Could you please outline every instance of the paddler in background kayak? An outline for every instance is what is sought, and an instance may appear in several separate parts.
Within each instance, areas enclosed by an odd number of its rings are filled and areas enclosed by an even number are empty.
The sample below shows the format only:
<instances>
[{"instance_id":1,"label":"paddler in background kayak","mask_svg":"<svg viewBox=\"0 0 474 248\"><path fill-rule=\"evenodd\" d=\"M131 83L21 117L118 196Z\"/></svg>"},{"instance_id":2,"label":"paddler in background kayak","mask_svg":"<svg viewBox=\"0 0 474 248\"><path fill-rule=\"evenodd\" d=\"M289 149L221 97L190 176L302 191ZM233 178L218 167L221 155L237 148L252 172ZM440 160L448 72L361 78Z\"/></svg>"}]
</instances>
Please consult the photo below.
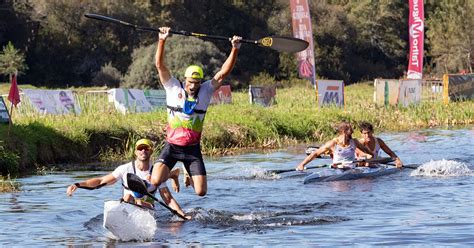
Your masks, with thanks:
<instances>
[{"instance_id":1,"label":"paddler in background kayak","mask_svg":"<svg viewBox=\"0 0 474 248\"><path fill-rule=\"evenodd\" d=\"M118 167L111 173L103 177L93 178L70 185L67 189L67 195L72 196L74 191L78 188L95 189L99 188L105 185L111 185L121 179L124 186L123 197L123 201L143 206L150 208L154 208L153 200L147 196L141 195L126 188L127 183L126 177L127 173L132 173L143 179L148 186L147 191L153 194L157 191L159 191L161 197L166 204L180 214L189 219L192 217L185 215L183 211L177 202L173 197L167 186L166 182L156 186L150 183L150 179L153 166L150 160L151 155L153 152L153 144L151 140L147 139L139 139L135 145L135 155L136 159L126 164L124 164ZM170 177L173 181L173 187L175 191L179 191L179 185L178 176L180 171L177 169L170 172Z\"/></svg>"},{"instance_id":2,"label":"paddler in background kayak","mask_svg":"<svg viewBox=\"0 0 474 248\"><path fill-rule=\"evenodd\" d=\"M354 162L356 159L356 147L368 155L367 159L372 157L372 151L371 151L357 140L352 138L353 128L349 122L343 121L337 127L338 136L335 138L327 142L321 147L314 151L303 160L296 168L296 170L305 170L305 165L321 155L327 152L331 152L333 160L333 167L338 168L345 169L349 169L354 168L358 165Z\"/></svg>"},{"instance_id":3,"label":"paddler in background kayak","mask_svg":"<svg viewBox=\"0 0 474 248\"><path fill-rule=\"evenodd\" d=\"M367 122L361 122L359 125L360 133L361 131L362 136L359 140L359 142L369 149L374 156L373 158L378 158L380 155L380 150L382 150L393 159L397 168L402 168L403 164L397 155L387 146L383 140L374 136L374 132L372 123ZM360 150L357 150L356 153L358 158L365 158L367 154ZM365 166L370 166L367 162Z\"/></svg>"}]
</instances>

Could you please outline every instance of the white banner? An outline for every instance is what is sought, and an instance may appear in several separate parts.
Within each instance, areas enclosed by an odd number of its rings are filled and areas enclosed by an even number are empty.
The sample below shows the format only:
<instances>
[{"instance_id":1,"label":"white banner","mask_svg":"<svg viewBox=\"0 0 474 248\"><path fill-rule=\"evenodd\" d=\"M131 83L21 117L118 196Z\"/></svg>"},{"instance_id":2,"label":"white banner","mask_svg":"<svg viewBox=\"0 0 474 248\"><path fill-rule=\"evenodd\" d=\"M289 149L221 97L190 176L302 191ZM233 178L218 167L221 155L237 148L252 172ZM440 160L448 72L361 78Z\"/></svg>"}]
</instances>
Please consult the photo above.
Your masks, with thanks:
<instances>
[{"instance_id":1,"label":"white banner","mask_svg":"<svg viewBox=\"0 0 474 248\"><path fill-rule=\"evenodd\" d=\"M9 119L10 119L9 115L8 110L3 99L4 98L0 96L0 123L9 123Z\"/></svg>"},{"instance_id":2,"label":"white banner","mask_svg":"<svg viewBox=\"0 0 474 248\"><path fill-rule=\"evenodd\" d=\"M318 103L319 107L333 105L340 107L344 107L344 82L341 80L316 80L316 85L318 93Z\"/></svg>"},{"instance_id":3,"label":"white banner","mask_svg":"<svg viewBox=\"0 0 474 248\"><path fill-rule=\"evenodd\" d=\"M421 86L422 80L400 80L400 87L398 99L398 103L403 106L406 107L410 105L411 104L416 104L420 102L421 100L421 92L422 88Z\"/></svg>"},{"instance_id":4,"label":"white banner","mask_svg":"<svg viewBox=\"0 0 474 248\"><path fill-rule=\"evenodd\" d=\"M41 114L71 114L69 113L80 114L81 110L78 104L76 104L74 96L71 90L42 90L24 89L23 92L35 109L37 111Z\"/></svg>"},{"instance_id":5,"label":"white banner","mask_svg":"<svg viewBox=\"0 0 474 248\"><path fill-rule=\"evenodd\" d=\"M116 109L120 112L124 114L128 113L145 112L150 112L156 109L166 107L166 92L163 90L150 90L130 89L116 88L108 91L108 96L109 102L113 102Z\"/></svg>"},{"instance_id":6,"label":"white banner","mask_svg":"<svg viewBox=\"0 0 474 248\"><path fill-rule=\"evenodd\" d=\"M255 86L249 85L249 90L250 104L257 104L266 107L268 107L276 103L275 96L276 98L276 86Z\"/></svg>"},{"instance_id":7,"label":"white banner","mask_svg":"<svg viewBox=\"0 0 474 248\"><path fill-rule=\"evenodd\" d=\"M378 105L382 105L386 106L391 105L393 106L398 104L398 97L399 93L400 81L397 79L375 79L374 84L374 102Z\"/></svg>"},{"instance_id":8,"label":"white banner","mask_svg":"<svg viewBox=\"0 0 474 248\"><path fill-rule=\"evenodd\" d=\"M145 97L150 104L153 108L154 109L165 108L166 106L166 91L164 90L153 90L146 89L144 92Z\"/></svg>"}]
</instances>

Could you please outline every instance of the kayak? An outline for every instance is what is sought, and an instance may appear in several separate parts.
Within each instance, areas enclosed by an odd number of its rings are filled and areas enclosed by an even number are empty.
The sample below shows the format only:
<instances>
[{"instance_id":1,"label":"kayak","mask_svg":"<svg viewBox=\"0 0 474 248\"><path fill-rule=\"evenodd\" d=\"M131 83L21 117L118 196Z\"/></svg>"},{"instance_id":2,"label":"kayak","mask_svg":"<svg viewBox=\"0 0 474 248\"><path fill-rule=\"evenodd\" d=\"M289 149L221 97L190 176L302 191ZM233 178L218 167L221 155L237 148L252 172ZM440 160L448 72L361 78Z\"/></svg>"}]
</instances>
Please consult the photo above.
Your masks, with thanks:
<instances>
[{"instance_id":1,"label":"kayak","mask_svg":"<svg viewBox=\"0 0 474 248\"><path fill-rule=\"evenodd\" d=\"M156 221L154 217L153 210L142 207L129 203L118 201L106 201L104 204L103 227L110 231L118 240L127 241L135 240L139 241L152 240L157 229Z\"/></svg>"},{"instance_id":2,"label":"kayak","mask_svg":"<svg viewBox=\"0 0 474 248\"><path fill-rule=\"evenodd\" d=\"M344 180L353 180L365 178L373 178L396 173L402 171L394 166L384 165L379 165L376 167L358 167L354 169L345 170L341 169L324 168L314 172L304 178L304 184L316 182L341 181Z\"/></svg>"}]
</instances>

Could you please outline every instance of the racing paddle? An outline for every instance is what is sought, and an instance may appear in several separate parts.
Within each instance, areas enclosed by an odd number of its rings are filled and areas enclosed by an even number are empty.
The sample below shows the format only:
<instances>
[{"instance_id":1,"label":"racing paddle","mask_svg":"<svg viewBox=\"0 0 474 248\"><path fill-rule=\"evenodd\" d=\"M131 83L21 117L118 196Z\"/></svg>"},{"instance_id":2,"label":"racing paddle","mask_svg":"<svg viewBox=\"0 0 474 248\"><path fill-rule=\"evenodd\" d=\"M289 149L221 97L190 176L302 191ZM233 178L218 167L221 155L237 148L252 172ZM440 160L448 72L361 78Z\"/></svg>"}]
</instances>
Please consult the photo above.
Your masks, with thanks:
<instances>
[{"instance_id":1,"label":"racing paddle","mask_svg":"<svg viewBox=\"0 0 474 248\"><path fill-rule=\"evenodd\" d=\"M274 36L269 37L264 37L258 40L254 40L242 39L241 42L246 43L257 45L263 47L267 47L280 52L296 53L304 50L308 47L309 43L304 40L292 37ZM159 32L159 28L146 27L140 26L126 22L113 18L101 15L89 13L86 13L84 16L88 18L109 22L125 26L133 29L139 31L155 32ZM181 30L169 30L169 33L174 34L186 36L191 36L199 38L207 39L228 40L232 38L221 36L190 32Z\"/></svg>"},{"instance_id":2,"label":"racing paddle","mask_svg":"<svg viewBox=\"0 0 474 248\"><path fill-rule=\"evenodd\" d=\"M289 169L273 170L269 170L264 173L268 174L279 174L287 172L296 171L296 170L294 167L293 169ZM322 165L309 166L305 168L307 169L312 169L328 167L330 165L326 164L320 164Z\"/></svg>"},{"instance_id":3,"label":"racing paddle","mask_svg":"<svg viewBox=\"0 0 474 248\"><path fill-rule=\"evenodd\" d=\"M147 187L142 179L136 175L131 173L127 173L127 184L129 189L140 194L149 196L150 197L161 205L166 208L174 214L183 219L184 220L188 220L184 216L180 214L175 210L171 208L165 203L159 200L154 196L150 193L148 192Z\"/></svg>"},{"instance_id":4,"label":"racing paddle","mask_svg":"<svg viewBox=\"0 0 474 248\"><path fill-rule=\"evenodd\" d=\"M376 163L380 163L384 164L395 161L390 157L386 157L384 158L365 159L361 159L350 161L344 162L347 163L367 162ZM297 170L293 168L293 169L272 170L270 170L265 173L270 174L278 174L293 171ZM306 167L306 169L311 169L328 167L330 165L326 164L320 164L322 165L310 166ZM331 165L339 165L344 163L335 163Z\"/></svg>"}]
</instances>

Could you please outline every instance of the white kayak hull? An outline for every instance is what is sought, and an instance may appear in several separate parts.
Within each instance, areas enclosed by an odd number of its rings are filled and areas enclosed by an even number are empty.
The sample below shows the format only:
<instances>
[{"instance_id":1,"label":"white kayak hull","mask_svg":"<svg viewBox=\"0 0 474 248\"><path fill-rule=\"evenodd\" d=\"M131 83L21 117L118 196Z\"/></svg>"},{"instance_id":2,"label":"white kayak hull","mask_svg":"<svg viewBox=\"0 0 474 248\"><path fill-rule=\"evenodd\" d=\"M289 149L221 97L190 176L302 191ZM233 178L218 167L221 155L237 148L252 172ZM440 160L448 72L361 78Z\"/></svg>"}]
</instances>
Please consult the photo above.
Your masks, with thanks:
<instances>
[{"instance_id":1,"label":"white kayak hull","mask_svg":"<svg viewBox=\"0 0 474 248\"><path fill-rule=\"evenodd\" d=\"M359 167L354 169L346 170L326 168L320 170L312 173L304 178L304 184L315 182L342 181L343 180L354 180L364 178L373 178L377 177L396 173L401 170L393 166L379 166L374 168L364 167Z\"/></svg>"},{"instance_id":2,"label":"white kayak hull","mask_svg":"<svg viewBox=\"0 0 474 248\"><path fill-rule=\"evenodd\" d=\"M118 239L124 241L129 241L134 240L141 241L150 240L154 237L157 227L156 221L152 210L148 210L128 203L122 203L119 201L106 201L104 204L104 211L103 226L113 234Z\"/></svg>"}]
</instances>

